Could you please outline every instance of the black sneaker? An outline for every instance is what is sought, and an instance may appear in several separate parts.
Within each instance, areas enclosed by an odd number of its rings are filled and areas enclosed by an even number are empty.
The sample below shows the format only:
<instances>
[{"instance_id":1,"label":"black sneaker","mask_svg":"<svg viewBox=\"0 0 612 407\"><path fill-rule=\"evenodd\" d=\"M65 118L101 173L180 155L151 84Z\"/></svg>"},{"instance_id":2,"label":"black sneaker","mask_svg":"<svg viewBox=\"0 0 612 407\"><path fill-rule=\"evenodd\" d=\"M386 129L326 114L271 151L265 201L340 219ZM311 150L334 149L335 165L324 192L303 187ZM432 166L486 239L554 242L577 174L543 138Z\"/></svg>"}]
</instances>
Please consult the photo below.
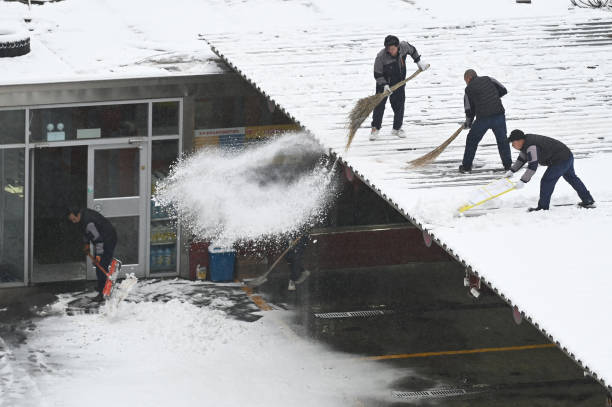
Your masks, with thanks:
<instances>
[{"instance_id":1,"label":"black sneaker","mask_svg":"<svg viewBox=\"0 0 612 407\"><path fill-rule=\"evenodd\" d=\"M578 206L583 208L590 209L596 208L595 202L592 200L590 201L583 201L579 203L578 202Z\"/></svg>"},{"instance_id":2,"label":"black sneaker","mask_svg":"<svg viewBox=\"0 0 612 407\"><path fill-rule=\"evenodd\" d=\"M509 171L511 169L511 165L504 165L504 169L505 171Z\"/></svg>"},{"instance_id":3,"label":"black sneaker","mask_svg":"<svg viewBox=\"0 0 612 407\"><path fill-rule=\"evenodd\" d=\"M460 165L459 168L459 172L463 174L467 173L471 173L472 169L471 167L465 167L462 165Z\"/></svg>"},{"instance_id":4,"label":"black sneaker","mask_svg":"<svg viewBox=\"0 0 612 407\"><path fill-rule=\"evenodd\" d=\"M92 298L92 302L100 302L104 301L104 298L102 293L98 293L95 297Z\"/></svg>"},{"instance_id":5,"label":"black sneaker","mask_svg":"<svg viewBox=\"0 0 612 407\"><path fill-rule=\"evenodd\" d=\"M528 212L533 212L542 210L546 210L545 209L538 206L539 207L532 208L528 208Z\"/></svg>"}]
</instances>

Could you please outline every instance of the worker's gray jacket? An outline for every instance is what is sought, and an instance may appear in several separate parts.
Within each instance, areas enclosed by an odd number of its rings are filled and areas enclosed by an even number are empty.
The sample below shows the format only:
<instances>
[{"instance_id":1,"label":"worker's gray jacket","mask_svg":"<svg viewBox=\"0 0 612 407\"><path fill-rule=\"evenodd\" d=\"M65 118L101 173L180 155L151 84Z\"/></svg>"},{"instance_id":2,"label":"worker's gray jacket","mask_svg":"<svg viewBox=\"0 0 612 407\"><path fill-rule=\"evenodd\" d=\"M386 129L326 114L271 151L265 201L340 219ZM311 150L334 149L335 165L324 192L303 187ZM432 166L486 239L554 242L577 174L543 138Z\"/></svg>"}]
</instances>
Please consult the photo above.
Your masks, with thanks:
<instances>
[{"instance_id":1,"label":"worker's gray jacket","mask_svg":"<svg viewBox=\"0 0 612 407\"><path fill-rule=\"evenodd\" d=\"M517 159L511 167L511 172L516 172L526 164L524 163L528 163L528 168L520 179L524 182L529 182L533 175L536 171L539 164L545 166L550 166L559 164L569 159L572 155L570 149L562 142L552 138L544 136L532 134L526 134L524 144Z\"/></svg>"},{"instance_id":2,"label":"worker's gray jacket","mask_svg":"<svg viewBox=\"0 0 612 407\"><path fill-rule=\"evenodd\" d=\"M104 246L105 242L116 242L117 238L116 231L115 229L108 219L96 211L84 207L81 212L81 218L79 223L83 233L83 241L87 243L91 242L95 245L94 249L96 255L100 256L104 254Z\"/></svg>"},{"instance_id":3,"label":"worker's gray jacket","mask_svg":"<svg viewBox=\"0 0 612 407\"><path fill-rule=\"evenodd\" d=\"M394 57L389 54L384 47L376 56L374 64L374 77L378 86L390 85L391 86L401 81L406 78L406 58L409 54L416 64L420 59L420 55L414 46L405 41L401 41L399 45L398 55Z\"/></svg>"},{"instance_id":4,"label":"worker's gray jacket","mask_svg":"<svg viewBox=\"0 0 612 407\"><path fill-rule=\"evenodd\" d=\"M465 113L467 118L472 119L476 116L478 118L491 116L505 113L503 105L501 101L501 97L507 94L507 89L499 82L493 78L485 76L477 76L471 80L465 89L464 102Z\"/></svg>"}]
</instances>

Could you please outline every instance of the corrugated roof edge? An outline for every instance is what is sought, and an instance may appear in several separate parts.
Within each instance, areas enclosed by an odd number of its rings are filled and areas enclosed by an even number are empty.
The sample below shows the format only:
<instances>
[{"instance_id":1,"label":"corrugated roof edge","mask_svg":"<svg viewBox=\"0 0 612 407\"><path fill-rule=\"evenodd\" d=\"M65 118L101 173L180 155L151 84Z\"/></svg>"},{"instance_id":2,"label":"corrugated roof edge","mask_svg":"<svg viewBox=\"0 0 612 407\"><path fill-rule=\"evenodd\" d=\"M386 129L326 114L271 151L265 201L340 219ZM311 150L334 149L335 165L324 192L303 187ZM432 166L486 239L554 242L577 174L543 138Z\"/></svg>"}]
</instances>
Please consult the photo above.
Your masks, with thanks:
<instances>
[{"instance_id":1,"label":"corrugated roof edge","mask_svg":"<svg viewBox=\"0 0 612 407\"><path fill-rule=\"evenodd\" d=\"M409 214L368 179L365 175L360 173L341 157L342 156L330 148L330 155L335 154L342 163L350 168L357 177L391 205L414 225L422 231L430 235L432 239L436 243L470 272L476 276L490 289L494 292L511 307L515 306L510 298L503 293L463 259L460 255L444 243L415 218ZM246 81L272 102L285 114L295 122L318 142L324 146L317 136L307 128L296 118L262 89L241 70L235 65L217 48L207 39L201 35L201 37L210 47L212 51ZM569 357L588 375L612 392L612 385L607 385L605 381L579 359L544 329L531 316L527 315L524 311L520 311L524 318L533 326L537 329L551 342L559 349Z\"/></svg>"}]
</instances>

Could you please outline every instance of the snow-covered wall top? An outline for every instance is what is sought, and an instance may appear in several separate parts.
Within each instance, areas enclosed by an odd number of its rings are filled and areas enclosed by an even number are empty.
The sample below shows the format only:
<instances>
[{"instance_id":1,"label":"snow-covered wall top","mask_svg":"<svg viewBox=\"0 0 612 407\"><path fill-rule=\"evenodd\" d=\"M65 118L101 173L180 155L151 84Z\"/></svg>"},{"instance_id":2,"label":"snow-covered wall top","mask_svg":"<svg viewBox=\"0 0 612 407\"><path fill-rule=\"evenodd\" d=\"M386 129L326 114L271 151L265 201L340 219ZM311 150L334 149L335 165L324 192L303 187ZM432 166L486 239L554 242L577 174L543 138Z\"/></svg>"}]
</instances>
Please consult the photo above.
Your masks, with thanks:
<instances>
[{"instance_id":1,"label":"snow-covered wall top","mask_svg":"<svg viewBox=\"0 0 612 407\"><path fill-rule=\"evenodd\" d=\"M87 0L81 1L68 0L63 2L33 6L31 15L26 5L16 2L0 2L0 28L20 26L25 33L31 28L31 53L13 58L0 58L0 85L64 82L75 81L208 74L223 72L222 67L213 53L198 40L197 33L203 26L191 20L191 24L184 24L175 12L175 3L157 1L136 5L136 2ZM32 16L32 23L26 24L23 17ZM189 8L184 8L181 12L189 16Z\"/></svg>"},{"instance_id":2,"label":"snow-covered wall top","mask_svg":"<svg viewBox=\"0 0 612 407\"><path fill-rule=\"evenodd\" d=\"M459 2L432 2L421 1L374 4L365 17L362 3L349 12L338 14L322 12L318 22L293 20L292 27L277 26L268 18L270 25L224 31L202 30L203 35L222 58L275 101L337 154L379 193L479 275L596 378L608 386L612 381L612 349L609 345L609 314L612 303L607 292L612 283L612 260L608 254L612 224L612 185L607 176L612 170L611 101L608 89L612 88L612 21L602 12L572 8L558 0L540 0L529 6L509 1L472 0ZM457 209L474 187L500 177L500 161L492 134L485 136L477 153L476 171L469 175L458 175L466 135L459 137L435 163L418 170L408 170L405 163L429 151L449 136L463 119L463 71L469 67L500 80L510 91L504 99L509 127L559 138L570 146L576 158L576 171L600 204L595 211L576 209L577 195L562 179L557 185L551 212L526 214L526 208L537 204L542 168L523 191L509 193L468 217L456 217ZM412 43L432 67L408 84L405 121L406 139L393 138L390 133L392 118L389 107L384 118L381 140L368 142L369 123L365 123L349 151L345 153L347 113L358 98L371 94L375 86L372 71L374 56L382 47L383 37L391 32ZM315 7L326 8L323 1L308 3Z\"/></svg>"}]
</instances>

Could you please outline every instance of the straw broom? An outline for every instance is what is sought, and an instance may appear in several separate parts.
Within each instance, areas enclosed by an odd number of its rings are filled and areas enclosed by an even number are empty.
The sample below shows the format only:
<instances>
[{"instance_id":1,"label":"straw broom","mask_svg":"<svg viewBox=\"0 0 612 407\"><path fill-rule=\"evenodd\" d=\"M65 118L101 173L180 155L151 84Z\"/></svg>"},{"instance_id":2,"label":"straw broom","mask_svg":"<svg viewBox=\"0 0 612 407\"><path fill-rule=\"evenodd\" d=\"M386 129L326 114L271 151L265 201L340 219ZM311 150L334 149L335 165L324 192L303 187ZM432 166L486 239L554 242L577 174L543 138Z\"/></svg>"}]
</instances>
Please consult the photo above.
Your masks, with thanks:
<instances>
[{"instance_id":1,"label":"straw broom","mask_svg":"<svg viewBox=\"0 0 612 407\"><path fill-rule=\"evenodd\" d=\"M347 151L349 148L357 131L361 125L367 118L378 104L385 98L389 96L389 93L382 92L359 100L351 111L348 116L348 126L349 130L348 139L345 151ZM390 88L392 92L403 86L423 71L419 69L410 76L404 80L394 85Z\"/></svg>"},{"instance_id":2,"label":"straw broom","mask_svg":"<svg viewBox=\"0 0 612 407\"><path fill-rule=\"evenodd\" d=\"M429 163L437 158L454 140L461 132L464 128L463 125L458 129L445 141L439 146L430 152L416 159L409 162L409 167L415 168L416 167L420 167Z\"/></svg>"},{"instance_id":3,"label":"straw broom","mask_svg":"<svg viewBox=\"0 0 612 407\"><path fill-rule=\"evenodd\" d=\"M265 283L269 274L274 270L276 266L294 246L298 243L302 236L298 236L297 238L292 241L289 245L281 254L276 260L268 269L264 274L246 283L250 287L257 287Z\"/></svg>"}]
</instances>

